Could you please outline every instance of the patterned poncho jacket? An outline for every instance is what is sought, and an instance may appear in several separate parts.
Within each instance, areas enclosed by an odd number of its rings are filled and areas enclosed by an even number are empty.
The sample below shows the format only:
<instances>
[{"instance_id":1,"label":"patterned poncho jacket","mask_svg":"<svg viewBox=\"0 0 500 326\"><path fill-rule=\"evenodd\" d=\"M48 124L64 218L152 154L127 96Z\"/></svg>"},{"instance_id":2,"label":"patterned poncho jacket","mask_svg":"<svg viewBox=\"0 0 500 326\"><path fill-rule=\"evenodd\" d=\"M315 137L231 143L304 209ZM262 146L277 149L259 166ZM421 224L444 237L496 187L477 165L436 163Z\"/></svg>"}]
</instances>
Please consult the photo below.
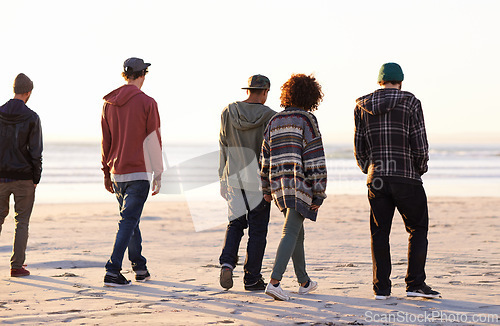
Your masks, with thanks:
<instances>
[{"instance_id":1,"label":"patterned poncho jacket","mask_svg":"<svg viewBox=\"0 0 500 326\"><path fill-rule=\"evenodd\" d=\"M389 177L416 182L421 182L421 175L428 171L428 145L421 103L412 93L395 89L380 89L357 99L354 115L355 119L355 156L358 165L363 172L368 175L367 183L371 183L375 177Z\"/></svg>"},{"instance_id":2,"label":"patterned poncho jacket","mask_svg":"<svg viewBox=\"0 0 500 326\"><path fill-rule=\"evenodd\" d=\"M296 210L304 217L315 221L318 213L310 209L312 204L321 205L326 196L327 170L322 140L317 121L314 115L302 109L290 107L277 114L270 120L265 132L261 154L261 177L263 193L272 195L275 202L281 212L288 208L292 208Z\"/></svg>"}]
</instances>

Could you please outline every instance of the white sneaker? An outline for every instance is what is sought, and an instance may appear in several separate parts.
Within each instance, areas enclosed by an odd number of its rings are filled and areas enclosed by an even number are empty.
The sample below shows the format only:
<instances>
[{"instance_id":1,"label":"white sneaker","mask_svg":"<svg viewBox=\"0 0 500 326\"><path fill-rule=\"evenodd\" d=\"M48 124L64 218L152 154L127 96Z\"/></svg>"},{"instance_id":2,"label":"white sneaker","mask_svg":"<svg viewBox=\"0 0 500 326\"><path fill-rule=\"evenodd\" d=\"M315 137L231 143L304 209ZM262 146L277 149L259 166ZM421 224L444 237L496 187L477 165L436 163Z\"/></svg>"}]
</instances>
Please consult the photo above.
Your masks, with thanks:
<instances>
[{"instance_id":1,"label":"white sneaker","mask_svg":"<svg viewBox=\"0 0 500 326\"><path fill-rule=\"evenodd\" d=\"M265 294L266 294L272 297L276 300L283 301L288 301L290 298L286 293L281 287L279 284L277 287L275 286L270 283L269 282L265 290Z\"/></svg>"},{"instance_id":2,"label":"white sneaker","mask_svg":"<svg viewBox=\"0 0 500 326\"><path fill-rule=\"evenodd\" d=\"M318 283L314 281L310 280L309 282L309 286L305 287L301 286L300 285L298 293L301 294L306 294L313 291L317 289L318 285Z\"/></svg>"},{"instance_id":3,"label":"white sneaker","mask_svg":"<svg viewBox=\"0 0 500 326\"><path fill-rule=\"evenodd\" d=\"M390 298L390 295L381 295L375 294L374 297L375 300L386 300Z\"/></svg>"}]
</instances>

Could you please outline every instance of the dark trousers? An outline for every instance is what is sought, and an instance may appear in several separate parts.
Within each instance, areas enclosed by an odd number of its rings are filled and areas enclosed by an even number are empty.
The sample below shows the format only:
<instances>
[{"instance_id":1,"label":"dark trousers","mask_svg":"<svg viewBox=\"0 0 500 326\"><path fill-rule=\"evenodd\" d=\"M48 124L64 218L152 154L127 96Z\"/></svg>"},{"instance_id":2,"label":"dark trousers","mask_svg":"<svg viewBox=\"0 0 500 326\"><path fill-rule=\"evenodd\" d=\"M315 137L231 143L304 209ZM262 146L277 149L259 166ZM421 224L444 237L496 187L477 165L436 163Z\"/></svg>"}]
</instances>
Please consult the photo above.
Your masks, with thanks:
<instances>
[{"instance_id":1,"label":"dark trousers","mask_svg":"<svg viewBox=\"0 0 500 326\"><path fill-rule=\"evenodd\" d=\"M373 268L373 290L379 294L391 294L391 284L390 278L391 270L391 261L389 239L394 212L396 207L403 218L406 230L409 234L408 249L408 267L405 280L407 290L417 289L423 285L426 278L425 267L428 244L427 236L428 232L428 217L427 198L423 186L419 184L413 184L397 183L384 180L369 185L368 196L371 208L370 217L371 241Z\"/></svg>"},{"instance_id":2,"label":"dark trousers","mask_svg":"<svg viewBox=\"0 0 500 326\"><path fill-rule=\"evenodd\" d=\"M262 278L261 272L262 262L267 242L267 236L271 205L263 199L259 205L248 213L248 217L244 215L229 222L226 232L223 250L219 259L220 265L227 264L234 268L238 260L238 252L241 240L245 230L248 226L248 238L246 259L244 265L244 285L252 285Z\"/></svg>"}]
</instances>

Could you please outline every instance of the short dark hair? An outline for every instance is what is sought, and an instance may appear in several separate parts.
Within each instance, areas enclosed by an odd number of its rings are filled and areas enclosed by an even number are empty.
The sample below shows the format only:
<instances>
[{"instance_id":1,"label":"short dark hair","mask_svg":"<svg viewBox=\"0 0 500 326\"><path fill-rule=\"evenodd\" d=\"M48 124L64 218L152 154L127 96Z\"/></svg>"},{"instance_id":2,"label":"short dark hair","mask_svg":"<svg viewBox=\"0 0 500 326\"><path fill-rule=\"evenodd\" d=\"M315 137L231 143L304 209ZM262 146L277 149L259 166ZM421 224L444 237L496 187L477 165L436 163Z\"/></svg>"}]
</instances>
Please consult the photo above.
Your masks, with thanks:
<instances>
[{"instance_id":1,"label":"short dark hair","mask_svg":"<svg viewBox=\"0 0 500 326\"><path fill-rule=\"evenodd\" d=\"M324 96L321 87L313 75L306 76L305 74L293 74L288 81L283 84L281 88L281 94L280 98L281 102L280 106L284 108L289 107L300 107L307 111L313 111L317 109Z\"/></svg>"},{"instance_id":2,"label":"short dark hair","mask_svg":"<svg viewBox=\"0 0 500 326\"><path fill-rule=\"evenodd\" d=\"M248 89L251 94L261 94L267 89Z\"/></svg>"},{"instance_id":3,"label":"short dark hair","mask_svg":"<svg viewBox=\"0 0 500 326\"><path fill-rule=\"evenodd\" d=\"M128 69L123 72L122 73L123 78L127 81L132 80L134 80L140 77L145 76L148 72L148 70L146 69L139 71L133 71L132 69Z\"/></svg>"}]
</instances>

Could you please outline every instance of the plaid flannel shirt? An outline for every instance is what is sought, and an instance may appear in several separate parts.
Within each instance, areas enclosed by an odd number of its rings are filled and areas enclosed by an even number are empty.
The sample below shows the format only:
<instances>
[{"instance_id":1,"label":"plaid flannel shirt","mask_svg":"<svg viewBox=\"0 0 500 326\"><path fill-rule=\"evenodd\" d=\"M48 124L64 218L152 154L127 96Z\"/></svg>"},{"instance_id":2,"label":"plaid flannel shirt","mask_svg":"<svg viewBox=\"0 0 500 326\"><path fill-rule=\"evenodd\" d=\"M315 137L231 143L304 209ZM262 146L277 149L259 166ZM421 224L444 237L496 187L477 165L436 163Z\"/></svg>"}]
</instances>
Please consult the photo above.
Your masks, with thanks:
<instances>
[{"instance_id":1,"label":"plaid flannel shirt","mask_svg":"<svg viewBox=\"0 0 500 326\"><path fill-rule=\"evenodd\" d=\"M428 145L422 109L420 101L411 93L397 89L379 89L372 93L356 99L356 107L354 111L355 123L355 129L354 150L357 163L363 173L368 174L367 183L371 183L375 177L396 177L416 180L421 182L421 177L428 169L427 163L428 159Z\"/></svg>"}]
</instances>

